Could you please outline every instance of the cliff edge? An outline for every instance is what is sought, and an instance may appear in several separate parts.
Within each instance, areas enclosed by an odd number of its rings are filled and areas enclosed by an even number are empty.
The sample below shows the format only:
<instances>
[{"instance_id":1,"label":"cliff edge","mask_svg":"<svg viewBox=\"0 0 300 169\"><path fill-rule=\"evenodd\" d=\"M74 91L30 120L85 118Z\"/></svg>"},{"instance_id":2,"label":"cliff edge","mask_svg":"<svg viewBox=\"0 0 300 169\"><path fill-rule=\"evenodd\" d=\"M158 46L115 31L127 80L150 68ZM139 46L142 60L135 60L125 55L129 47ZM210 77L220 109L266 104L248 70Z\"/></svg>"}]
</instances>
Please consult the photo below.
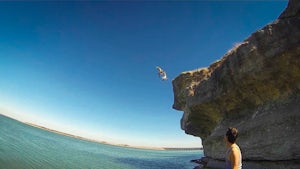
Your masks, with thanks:
<instances>
[{"instance_id":1,"label":"cliff edge","mask_svg":"<svg viewBox=\"0 0 300 169\"><path fill-rule=\"evenodd\" d=\"M208 163L212 168L218 168L223 167L222 162L218 161L224 159L225 148L223 140L224 134L229 126L233 126L238 128L240 133L238 140L240 146L243 154L243 168L249 168L253 169L258 168L278 169L283 168L295 168L299 167L300 153L300 146L298 142L300 139L300 87L300 0L290 0L287 7L279 17L279 18L272 23L255 32L241 43L227 53L218 61L208 67L182 73L172 81L173 85L174 99L173 108L184 112L181 122L181 127L187 134L198 136L202 139L205 156L211 159Z\"/></svg>"}]
</instances>

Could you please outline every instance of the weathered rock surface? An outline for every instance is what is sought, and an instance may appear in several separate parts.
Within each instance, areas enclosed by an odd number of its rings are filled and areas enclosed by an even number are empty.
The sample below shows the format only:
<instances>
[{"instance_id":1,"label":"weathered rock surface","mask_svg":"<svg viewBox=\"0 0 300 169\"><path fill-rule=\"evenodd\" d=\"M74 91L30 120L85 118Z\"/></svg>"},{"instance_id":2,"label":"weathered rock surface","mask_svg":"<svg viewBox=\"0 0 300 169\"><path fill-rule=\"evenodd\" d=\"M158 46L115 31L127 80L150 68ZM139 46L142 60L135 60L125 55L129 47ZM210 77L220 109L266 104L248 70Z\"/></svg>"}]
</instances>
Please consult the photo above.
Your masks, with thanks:
<instances>
[{"instance_id":1,"label":"weathered rock surface","mask_svg":"<svg viewBox=\"0 0 300 169\"><path fill-rule=\"evenodd\" d=\"M216 160L223 160L225 149L223 141L224 134L229 126L233 126L238 128L240 133L238 143L242 149L243 159L247 161L244 166L250 168L276 168L275 161L284 161L289 164L290 168L299 167L297 160L300 160L300 144L298 143L300 139L300 84L300 0L290 0L287 8L280 16L277 20L254 33L240 44L231 50L220 60L208 67L182 73L173 80L174 102L173 108L184 112L181 122L182 129L188 134L201 137L203 144L205 156Z\"/></svg>"}]
</instances>

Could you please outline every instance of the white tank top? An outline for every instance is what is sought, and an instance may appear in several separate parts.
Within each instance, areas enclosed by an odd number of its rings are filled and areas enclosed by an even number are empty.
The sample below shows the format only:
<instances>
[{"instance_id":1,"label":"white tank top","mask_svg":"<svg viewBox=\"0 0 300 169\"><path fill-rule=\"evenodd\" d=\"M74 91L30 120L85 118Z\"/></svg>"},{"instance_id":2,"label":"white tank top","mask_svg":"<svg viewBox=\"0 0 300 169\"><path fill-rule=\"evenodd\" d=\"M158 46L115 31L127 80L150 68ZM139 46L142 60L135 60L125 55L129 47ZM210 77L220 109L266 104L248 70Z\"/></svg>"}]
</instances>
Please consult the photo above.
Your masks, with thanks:
<instances>
[{"instance_id":1,"label":"white tank top","mask_svg":"<svg viewBox=\"0 0 300 169\"><path fill-rule=\"evenodd\" d=\"M231 161L229 160L229 156L232 150L232 148L237 148L239 151L239 155L240 159L238 167L238 169L242 169L242 158L241 151L239 147L240 146L234 145L234 146L229 148L226 153L225 163L226 161L225 165L227 166L224 168L229 169L231 169Z\"/></svg>"}]
</instances>

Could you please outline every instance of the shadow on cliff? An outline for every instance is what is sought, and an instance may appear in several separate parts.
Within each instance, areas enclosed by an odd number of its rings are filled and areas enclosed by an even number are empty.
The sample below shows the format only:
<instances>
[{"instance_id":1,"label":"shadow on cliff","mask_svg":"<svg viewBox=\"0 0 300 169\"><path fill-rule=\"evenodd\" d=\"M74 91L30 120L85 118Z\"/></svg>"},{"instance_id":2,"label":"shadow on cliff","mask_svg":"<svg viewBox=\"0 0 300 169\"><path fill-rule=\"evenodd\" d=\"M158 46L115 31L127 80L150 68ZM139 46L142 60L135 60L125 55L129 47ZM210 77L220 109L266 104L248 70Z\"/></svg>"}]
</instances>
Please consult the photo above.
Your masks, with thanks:
<instances>
[{"instance_id":1,"label":"shadow on cliff","mask_svg":"<svg viewBox=\"0 0 300 169\"><path fill-rule=\"evenodd\" d=\"M300 125L300 58L300 0L289 0L286 8L277 19L253 33L241 43L229 51L218 61L205 68L188 71L182 73L172 81L174 96L174 101L173 108L184 112L181 121L181 128L188 134L201 137L205 155L211 159L207 162L207 167L215 168L224 168L224 163L217 160L224 160L226 150L223 142L224 134L229 126L233 126L239 129L239 136L237 143L241 147L243 160L247 160L243 165L243 169L296 169L300 168L298 164L293 161L300 161L300 135L299 131Z\"/></svg>"}]
</instances>

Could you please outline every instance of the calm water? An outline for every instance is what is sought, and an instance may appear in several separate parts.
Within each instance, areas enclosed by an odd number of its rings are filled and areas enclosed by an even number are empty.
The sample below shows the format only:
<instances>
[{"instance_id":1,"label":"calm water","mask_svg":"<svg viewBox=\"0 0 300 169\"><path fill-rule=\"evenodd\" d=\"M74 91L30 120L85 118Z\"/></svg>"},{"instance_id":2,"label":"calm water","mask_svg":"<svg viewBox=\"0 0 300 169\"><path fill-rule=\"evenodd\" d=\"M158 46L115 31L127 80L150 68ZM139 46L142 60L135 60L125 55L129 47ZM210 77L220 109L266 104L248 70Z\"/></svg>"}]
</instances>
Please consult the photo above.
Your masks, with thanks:
<instances>
[{"instance_id":1,"label":"calm water","mask_svg":"<svg viewBox=\"0 0 300 169\"><path fill-rule=\"evenodd\" d=\"M195 164L191 163L190 160L199 158L203 155L203 151L168 151L146 150L127 148L108 145L90 142L68 137L53 133L30 126L0 115L0 169L193 169Z\"/></svg>"}]
</instances>

